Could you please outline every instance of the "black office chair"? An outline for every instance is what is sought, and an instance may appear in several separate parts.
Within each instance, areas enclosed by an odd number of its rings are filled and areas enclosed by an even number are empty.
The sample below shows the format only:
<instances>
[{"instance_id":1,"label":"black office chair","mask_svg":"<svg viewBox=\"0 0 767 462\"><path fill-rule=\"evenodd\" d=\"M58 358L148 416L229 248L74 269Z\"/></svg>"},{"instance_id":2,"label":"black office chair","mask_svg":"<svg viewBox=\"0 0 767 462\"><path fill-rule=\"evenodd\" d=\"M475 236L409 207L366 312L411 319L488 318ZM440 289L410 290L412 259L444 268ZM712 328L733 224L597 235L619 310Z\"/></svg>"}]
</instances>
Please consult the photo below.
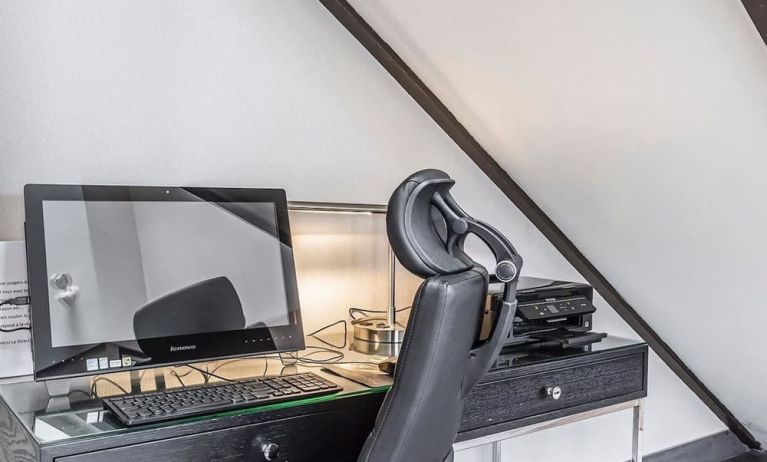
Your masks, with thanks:
<instances>
[{"instance_id":1,"label":"black office chair","mask_svg":"<svg viewBox=\"0 0 767 462\"><path fill-rule=\"evenodd\" d=\"M357 462L440 462L453 460L452 444L460 424L464 399L496 358L511 328L516 307L516 287L522 260L508 240L499 232L488 225L472 218L459 207L448 192L455 182L444 171L424 170L410 176L395 191L390 199L387 217L387 234L396 256L406 269L425 279L416 294L395 373L394 382L381 407L375 425L362 450ZM493 281L505 283L503 300L496 313L491 334L484 340L479 339L490 275L485 268L470 258L462 249L468 234L474 234L491 249L497 261Z\"/></svg>"}]
</instances>

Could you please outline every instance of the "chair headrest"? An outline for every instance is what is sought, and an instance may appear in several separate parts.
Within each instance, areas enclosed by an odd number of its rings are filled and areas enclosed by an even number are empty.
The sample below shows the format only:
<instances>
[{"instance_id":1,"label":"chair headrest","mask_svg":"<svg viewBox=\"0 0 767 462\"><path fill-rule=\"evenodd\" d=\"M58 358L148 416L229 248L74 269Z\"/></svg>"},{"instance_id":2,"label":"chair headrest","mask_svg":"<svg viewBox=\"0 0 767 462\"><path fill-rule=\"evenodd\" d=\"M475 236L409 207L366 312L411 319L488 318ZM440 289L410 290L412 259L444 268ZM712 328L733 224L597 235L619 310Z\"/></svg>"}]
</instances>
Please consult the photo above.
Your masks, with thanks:
<instances>
[{"instance_id":1,"label":"chair headrest","mask_svg":"<svg viewBox=\"0 0 767 462\"><path fill-rule=\"evenodd\" d=\"M388 238L396 257L404 267L413 273L424 278L440 275L453 274L468 270L476 263L454 242L449 242L447 227L454 217L465 215L450 196L449 191L455 183L445 172L435 169L427 169L412 174L395 189L389 201L386 221ZM453 217L445 216L445 212L455 216ZM448 204L454 205L451 209Z\"/></svg>"}]
</instances>

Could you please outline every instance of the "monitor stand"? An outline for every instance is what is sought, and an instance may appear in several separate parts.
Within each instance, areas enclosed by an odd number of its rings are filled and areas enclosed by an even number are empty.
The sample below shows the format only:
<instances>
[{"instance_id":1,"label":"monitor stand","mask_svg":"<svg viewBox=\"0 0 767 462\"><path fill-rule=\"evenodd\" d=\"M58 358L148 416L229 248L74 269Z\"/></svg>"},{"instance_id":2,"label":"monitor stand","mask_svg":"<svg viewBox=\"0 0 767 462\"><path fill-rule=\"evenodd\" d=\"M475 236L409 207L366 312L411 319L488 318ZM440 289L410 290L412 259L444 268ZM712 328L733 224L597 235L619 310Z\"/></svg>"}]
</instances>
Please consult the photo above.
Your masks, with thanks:
<instances>
[{"instance_id":1,"label":"monitor stand","mask_svg":"<svg viewBox=\"0 0 767 462\"><path fill-rule=\"evenodd\" d=\"M83 378L48 380L44 381L45 387L49 397L48 403L46 407L46 412L57 412L69 410L72 407L69 398L73 391L81 390L87 393L90 393L89 384L90 386L89 378Z\"/></svg>"},{"instance_id":2,"label":"monitor stand","mask_svg":"<svg viewBox=\"0 0 767 462\"><path fill-rule=\"evenodd\" d=\"M44 381L45 386L49 397L54 398L67 397L71 389L72 379L59 379L57 380L48 380Z\"/></svg>"}]
</instances>

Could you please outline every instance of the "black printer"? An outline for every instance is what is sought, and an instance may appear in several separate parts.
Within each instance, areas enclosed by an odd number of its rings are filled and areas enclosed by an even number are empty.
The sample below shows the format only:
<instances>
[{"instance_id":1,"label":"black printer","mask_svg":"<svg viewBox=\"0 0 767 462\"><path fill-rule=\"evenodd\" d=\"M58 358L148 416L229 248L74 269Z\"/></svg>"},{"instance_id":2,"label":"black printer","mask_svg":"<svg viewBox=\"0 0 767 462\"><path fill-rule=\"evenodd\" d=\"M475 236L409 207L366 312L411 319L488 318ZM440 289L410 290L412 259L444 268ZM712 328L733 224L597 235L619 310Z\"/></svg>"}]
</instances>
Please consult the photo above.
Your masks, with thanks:
<instances>
[{"instance_id":1,"label":"black printer","mask_svg":"<svg viewBox=\"0 0 767 462\"><path fill-rule=\"evenodd\" d=\"M517 290L517 307L512 331L505 344L505 348L570 348L586 346L605 338L606 334L592 331L592 315L596 310L593 304L593 288L588 284L529 277L520 277ZM486 307L488 314L485 318L483 338L492 323L492 314L501 299L501 294L492 290L491 286Z\"/></svg>"}]
</instances>

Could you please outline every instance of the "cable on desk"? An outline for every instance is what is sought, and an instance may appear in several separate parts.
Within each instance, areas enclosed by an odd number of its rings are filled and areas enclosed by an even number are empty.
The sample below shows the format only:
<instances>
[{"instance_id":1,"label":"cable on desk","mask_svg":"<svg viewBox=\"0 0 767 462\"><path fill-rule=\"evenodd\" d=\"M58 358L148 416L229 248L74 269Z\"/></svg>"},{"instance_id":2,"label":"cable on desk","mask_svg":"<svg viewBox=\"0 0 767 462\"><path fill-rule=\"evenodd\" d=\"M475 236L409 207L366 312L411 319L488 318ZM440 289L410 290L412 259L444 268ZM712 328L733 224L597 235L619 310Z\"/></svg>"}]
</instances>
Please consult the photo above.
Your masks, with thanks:
<instances>
[{"instance_id":1,"label":"cable on desk","mask_svg":"<svg viewBox=\"0 0 767 462\"><path fill-rule=\"evenodd\" d=\"M176 378L177 382L178 381L182 388L185 388L186 386L182 379L182 377L184 377L190 373L192 372L190 371L188 372L183 375L178 374L173 368L169 372L170 375ZM206 382L207 384L207 379Z\"/></svg>"},{"instance_id":2,"label":"cable on desk","mask_svg":"<svg viewBox=\"0 0 767 462\"><path fill-rule=\"evenodd\" d=\"M358 308L352 307L348 311L350 317L354 320L359 319L354 316L354 313L364 314L367 313L387 313L387 310L375 310ZM396 314L397 313L408 310L412 308L412 306L409 306L394 310Z\"/></svg>"},{"instance_id":3,"label":"cable on desk","mask_svg":"<svg viewBox=\"0 0 767 462\"><path fill-rule=\"evenodd\" d=\"M229 379L206 370L187 364L185 366L197 371L198 371L203 374L204 377L207 373L207 375L210 376L217 378L223 381L235 383L241 381L239 380ZM209 378L204 381L207 385Z\"/></svg>"},{"instance_id":4,"label":"cable on desk","mask_svg":"<svg viewBox=\"0 0 767 462\"><path fill-rule=\"evenodd\" d=\"M243 359L237 359L226 361L220 364L217 364L210 372L214 373L219 369L229 364L244 360L246 358L241 358Z\"/></svg>"},{"instance_id":5,"label":"cable on desk","mask_svg":"<svg viewBox=\"0 0 767 462\"><path fill-rule=\"evenodd\" d=\"M252 358L242 358L224 362L218 365L211 370L207 368L204 370L190 364L186 364L176 367L186 367L199 372L204 376L204 384L208 384L211 376L227 382L238 382L242 380L229 379L215 373L220 368L224 366L239 361L241 361ZM264 360L264 372L261 376L265 376L268 369L268 359L280 359L280 356L272 356L267 355L254 358L257 359L259 358ZM180 377L185 377L188 373L186 373Z\"/></svg>"},{"instance_id":6,"label":"cable on desk","mask_svg":"<svg viewBox=\"0 0 767 462\"><path fill-rule=\"evenodd\" d=\"M130 394L126 389L114 381L108 378L102 376L98 376L93 379L93 382L91 388L91 395L95 397L95 398L99 398L97 391L97 383L100 381L105 381L111 384L121 390L125 395Z\"/></svg>"},{"instance_id":7,"label":"cable on desk","mask_svg":"<svg viewBox=\"0 0 767 462\"><path fill-rule=\"evenodd\" d=\"M340 320L335 322L331 323L312 332L306 335L308 337L312 337L321 342L333 348L342 349L347 347L348 328L346 320ZM337 345L322 339L315 335L339 324L342 324L344 329L343 344L341 345Z\"/></svg>"},{"instance_id":8,"label":"cable on desk","mask_svg":"<svg viewBox=\"0 0 767 462\"><path fill-rule=\"evenodd\" d=\"M296 363L306 367L320 367L324 365L343 364L373 364L368 361L343 361L345 354L341 351L319 346L307 346L304 348L314 350L303 355L291 354L288 356L296 360ZM324 353L329 353L333 355L329 358L322 358L318 359L310 357ZM282 365L286 365L284 361Z\"/></svg>"},{"instance_id":9,"label":"cable on desk","mask_svg":"<svg viewBox=\"0 0 767 462\"><path fill-rule=\"evenodd\" d=\"M305 346L305 350L311 350L302 355L296 354L295 356L298 363L321 364L337 363L339 361L343 360L345 356L344 352L329 348L318 346ZM328 358L321 358L317 359L312 356L327 354L329 353L332 356Z\"/></svg>"}]
</instances>

